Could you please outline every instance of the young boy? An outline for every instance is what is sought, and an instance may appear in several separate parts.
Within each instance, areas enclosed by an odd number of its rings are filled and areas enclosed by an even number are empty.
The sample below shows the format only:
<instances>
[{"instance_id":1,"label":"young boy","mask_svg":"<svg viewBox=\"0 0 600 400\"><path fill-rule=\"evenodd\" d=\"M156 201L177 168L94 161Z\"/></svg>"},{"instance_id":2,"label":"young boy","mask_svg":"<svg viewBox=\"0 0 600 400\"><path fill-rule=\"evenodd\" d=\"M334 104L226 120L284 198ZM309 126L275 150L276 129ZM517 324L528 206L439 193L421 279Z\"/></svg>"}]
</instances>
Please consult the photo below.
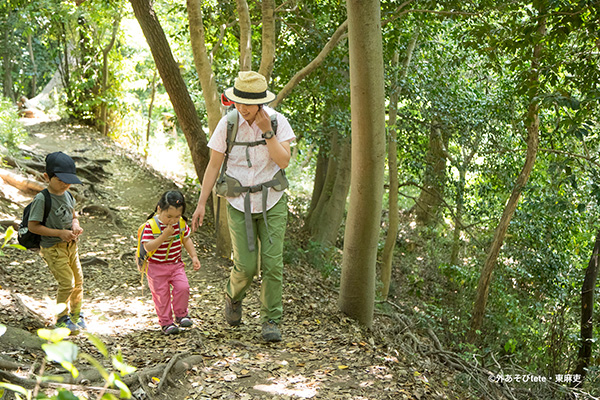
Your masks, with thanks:
<instances>
[{"instance_id":1,"label":"young boy","mask_svg":"<svg viewBox=\"0 0 600 400\"><path fill-rule=\"evenodd\" d=\"M75 200L71 194L67 192L71 185L83 183L77 178L75 164L71 157L61 152L54 152L46 156L46 172L44 176L48 183L48 190L52 200L50 212L44 225L40 222L43 220L45 200L43 193L36 194L31 207L28 228L31 232L41 235L40 252L58 283L56 304L63 303L67 306L57 317L56 327L67 327L73 335L86 327L81 310L83 295L83 276L78 254L77 239L83 231L74 213Z\"/></svg>"}]
</instances>

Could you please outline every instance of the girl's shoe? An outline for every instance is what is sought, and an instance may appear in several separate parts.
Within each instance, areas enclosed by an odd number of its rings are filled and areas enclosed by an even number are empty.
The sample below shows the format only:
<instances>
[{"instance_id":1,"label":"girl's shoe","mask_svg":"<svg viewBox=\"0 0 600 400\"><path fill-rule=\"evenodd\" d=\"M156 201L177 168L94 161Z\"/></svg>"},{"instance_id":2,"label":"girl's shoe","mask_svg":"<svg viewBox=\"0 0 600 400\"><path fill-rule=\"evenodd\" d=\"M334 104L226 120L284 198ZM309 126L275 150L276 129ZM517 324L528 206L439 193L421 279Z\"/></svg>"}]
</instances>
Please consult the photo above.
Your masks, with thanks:
<instances>
[{"instance_id":1,"label":"girl's shoe","mask_svg":"<svg viewBox=\"0 0 600 400\"><path fill-rule=\"evenodd\" d=\"M162 326L161 328L162 332L166 335L175 334L180 332L180 329L174 324L169 324L171 325Z\"/></svg>"},{"instance_id":2,"label":"girl's shoe","mask_svg":"<svg viewBox=\"0 0 600 400\"><path fill-rule=\"evenodd\" d=\"M183 316L185 317L177 318L176 317L176 322L178 323L180 327L184 327L184 328L193 326L193 322L189 316Z\"/></svg>"}]
</instances>

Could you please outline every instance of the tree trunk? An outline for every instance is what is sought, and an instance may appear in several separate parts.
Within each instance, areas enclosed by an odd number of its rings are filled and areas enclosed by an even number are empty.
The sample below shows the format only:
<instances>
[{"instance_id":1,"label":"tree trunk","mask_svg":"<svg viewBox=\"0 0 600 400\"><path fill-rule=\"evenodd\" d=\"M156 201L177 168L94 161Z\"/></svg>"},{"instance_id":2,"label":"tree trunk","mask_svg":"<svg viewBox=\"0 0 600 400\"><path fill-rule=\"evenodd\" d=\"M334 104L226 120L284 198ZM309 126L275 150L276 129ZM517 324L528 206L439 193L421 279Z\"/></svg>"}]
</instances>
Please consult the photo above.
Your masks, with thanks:
<instances>
[{"instance_id":1,"label":"tree trunk","mask_svg":"<svg viewBox=\"0 0 600 400\"><path fill-rule=\"evenodd\" d=\"M467 166L465 165L459 167L459 182L456 195L456 206L453 236L453 240L450 261L451 265L458 265L458 262L461 240L460 241L461 224L464 208L464 189L466 185L466 174Z\"/></svg>"},{"instance_id":2,"label":"tree trunk","mask_svg":"<svg viewBox=\"0 0 600 400\"><path fill-rule=\"evenodd\" d=\"M309 231L309 227L317 206L325 185L329 158L328 153L324 148L324 146L321 146L317 158L315 172L315 176L313 180L313 188L310 205L304 223L304 229Z\"/></svg>"},{"instance_id":3,"label":"tree trunk","mask_svg":"<svg viewBox=\"0 0 600 400\"><path fill-rule=\"evenodd\" d=\"M275 49L276 41L275 20L274 16L275 12L275 0L262 0L262 44L261 63L258 72L264 76L268 83L270 80L275 58Z\"/></svg>"},{"instance_id":4,"label":"tree trunk","mask_svg":"<svg viewBox=\"0 0 600 400\"><path fill-rule=\"evenodd\" d=\"M320 66L327 56L346 36L346 31L348 28L348 20L346 20L337 29L321 51L310 63L294 75L286 85L279 92L276 99L269 105L274 108L278 106L301 81L313 71Z\"/></svg>"},{"instance_id":5,"label":"tree trunk","mask_svg":"<svg viewBox=\"0 0 600 400\"><path fill-rule=\"evenodd\" d=\"M113 28L111 37L110 41L107 45L102 51L103 58L102 71L102 98L100 122L102 127L102 133L105 137L108 132L108 123L107 119L108 107L107 102L108 80L109 67L108 62L108 55L114 45L119 28L121 17L118 13L113 22Z\"/></svg>"},{"instance_id":6,"label":"tree trunk","mask_svg":"<svg viewBox=\"0 0 600 400\"><path fill-rule=\"evenodd\" d=\"M236 0L238 16L238 22L240 30L240 71L247 71L252 70L252 45L251 40L252 36L251 23L248 5L246 0Z\"/></svg>"},{"instance_id":7,"label":"tree trunk","mask_svg":"<svg viewBox=\"0 0 600 400\"><path fill-rule=\"evenodd\" d=\"M346 201L350 185L351 161L351 146L349 137L340 137L336 131L332 133L332 142L330 155L328 159L327 173L320 197L310 221L309 230L312 239L327 246L336 244L339 228L342 223L346 206Z\"/></svg>"},{"instance_id":8,"label":"tree trunk","mask_svg":"<svg viewBox=\"0 0 600 400\"><path fill-rule=\"evenodd\" d=\"M398 82L399 53L396 49L393 60L392 68L395 69L390 97L389 116L388 126L389 130L388 143L389 197L389 224L384 246L382 258L381 272L382 290L382 297L385 301L389 294L391 279L393 255L397 238L399 222L398 207L398 191L399 187L398 174L397 151L397 134L396 130L398 101L400 88ZM412 54L416 46L419 34L418 27L409 42L403 63L400 77L403 79L407 76Z\"/></svg>"},{"instance_id":9,"label":"tree trunk","mask_svg":"<svg viewBox=\"0 0 600 400\"><path fill-rule=\"evenodd\" d=\"M576 382L579 386L583 381L590 363L592 354L593 336L593 319L594 295L598 273L598 261L600 250L600 231L598 231L592 255L585 273L585 277L583 282L581 294L581 343L578 355L577 366L574 373L579 375L583 378Z\"/></svg>"},{"instance_id":10,"label":"tree trunk","mask_svg":"<svg viewBox=\"0 0 600 400\"><path fill-rule=\"evenodd\" d=\"M444 184L446 177L446 165L447 159L444 151L447 137L442 129L442 125L437 117L434 117L431 125L429 141L429 146L425 161L426 165L423 180L423 187L421 191L417 202L416 219L421 224L427 226L435 222L443 196Z\"/></svg>"},{"instance_id":11,"label":"tree trunk","mask_svg":"<svg viewBox=\"0 0 600 400\"><path fill-rule=\"evenodd\" d=\"M202 129L201 123L191 98L180 73L178 65L174 58L163 30L158 20L149 0L130 0L136 17L142 29L152 53L154 60L179 122L187 140L197 176L201 179L204 174L209 158L206 136Z\"/></svg>"},{"instance_id":12,"label":"tree trunk","mask_svg":"<svg viewBox=\"0 0 600 400\"><path fill-rule=\"evenodd\" d=\"M190 35L195 66L198 74L206 106L209 131L209 136L212 136L213 132L222 116L222 107L208 52L205 43L205 33L203 25L202 4L201 0L187 0L188 15L190 30ZM230 258L232 249L231 246L231 239L228 228L226 212L221 212L217 221L217 207L213 207L216 229L218 236L216 239L216 255L220 257ZM226 210L227 201L223 198L213 195L213 204L220 202L219 206L221 210Z\"/></svg>"},{"instance_id":13,"label":"tree trunk","mask_svg":"<svg viewBox=\"0 0 600 400\"><path fill-rule=\"evenodd\" d=\"M150 137L152 121L152 115L155 98L156 90L157 72L155 68L153 75L151 86L151 91L150 102L148 110L148 120L146 136L146 141L144 149L144 158L147 159L148 155Z\"/></svg>"},{"instance_id":14,"label":"tree trunk","mask_svg":"<svg viewBox=\"0 0 600 400\"><path fill-rule=\"evenodd\" d=\"M3 95L10 100L14 105L16 102L15 94L13 89L12 70L13 63L12 56L12 46L13 40L11 36L13 28L7 28L4 33L4 50L2 60L3 58ZM8 7L8 15L6 19L9 21L11 20L11 7Z\"/></svg>"},{"instance_id":15,"label":"tree trunk","mask_svg":"<svg viewBox=\"0 0 600 400\"><path fill-rule=\"evenodd\" d=\"M37 77L38 73L37 70L37 66L34 54L32 42L32 34L28 34L27 38L28 42L28 47L30 56L30 60L32 64L32 70L33 68L31 87L29 95L30 99L36 96L37 88Z\"/></svg>"},{"instance_id":16,"label":"tree trunk","mask_svg":"<svg viewBox=\"0 0 600 400\"><path fill-rule=\"evenodd\" d=\"M385 112L381 20L379 0L347 0L348 17L351 101L352 147L351 193L349 209L345 231L345 237L338 305L342 311L368 327L372 326L375 294L375 268L381 217L385 152Z\"/></svg>"},{"instance_id":17,"label":"tree trunk","mask_svg":"<svg viewBox=\"0 0 600 400\"><path fill-rule=\"evenodd\" d=\"M536 97L539 90L539 72L542 47L542 38L534 47L528 86L530 90L528 111L526 119L527 133L527 150L525 163L520 174L517 179L511 195L501 217L499 224L496 229L492 243L479 279L472 317L470 331L468 335L468 341L473 343L477 337L482 324L486 308L492 274L510 222L516 208L521 193L527 182L535 163L539 142L539 105ZM541 17L538 23L538 32L540 39L546 35L546 17Z\"/></svg>"}]
</instances>

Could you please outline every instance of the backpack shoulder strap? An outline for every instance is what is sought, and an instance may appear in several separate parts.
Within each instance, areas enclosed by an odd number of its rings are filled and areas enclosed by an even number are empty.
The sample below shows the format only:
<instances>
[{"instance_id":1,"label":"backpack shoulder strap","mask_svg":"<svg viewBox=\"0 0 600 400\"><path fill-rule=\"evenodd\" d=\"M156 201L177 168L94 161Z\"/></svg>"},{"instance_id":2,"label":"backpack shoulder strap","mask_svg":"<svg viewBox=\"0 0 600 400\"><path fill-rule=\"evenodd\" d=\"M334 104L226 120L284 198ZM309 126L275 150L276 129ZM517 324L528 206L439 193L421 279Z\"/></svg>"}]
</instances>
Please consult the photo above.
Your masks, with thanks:
<instances>
[{"instance_id":1,"label":"backpack shoulder strap","mask_svg":"<svg viewBox=\"0 0 600 400\"><path fill-rule=\"evenodd\" d=\"M43 218L41 224L45 225L48 216L50 212L52 203L51 196L47 188L41 191L44 196L44 211Z\"/></svg>"},{"instance_id":2,"label":"backpack shoulder strap","mask_svg":"<svg viewBox=\"0 0 600 400\"><path fill-rule=\"evenodd\" d=\"M237 136L238 126L238 113L237 109L233 108L227 112L227 134L226 143L227 141L226 157L228 156L232 148L234 143Z\"/></svg>"},{"instance_id":3,"label":"backpack shoulder strap","mask_svg":"<svg viewBox=\"0 0 600 400\"><path fill-rule=\"evenodd\" d=\"M275 113L270 116L272 129L275 135L277 134L277 129L278 125L277 118L277 114Z\"/></svg>"},{"instance_id":4,"label":"backpack shoulder strap","mask_svg":"<svg viewBox=\"0 0 600 400\"><path fill-rule=\"evenodd\" d=\"M180 235L180 239L182 247L184 246L183 242L185 234L186 226L186 221L181 217L179 221Z\"/></svg>"},{"instance_id":5,"label":"backpack shoulder strap","mask_svg":"<svg viewBox=\"0 0 600 400\"><path fill-rule=\"evenodd\" d=\"M147 221L151 224L150 225L153 234L159 234L162 232L159 225L158 220L156 216Z\"/></svg>"}]
</instances>

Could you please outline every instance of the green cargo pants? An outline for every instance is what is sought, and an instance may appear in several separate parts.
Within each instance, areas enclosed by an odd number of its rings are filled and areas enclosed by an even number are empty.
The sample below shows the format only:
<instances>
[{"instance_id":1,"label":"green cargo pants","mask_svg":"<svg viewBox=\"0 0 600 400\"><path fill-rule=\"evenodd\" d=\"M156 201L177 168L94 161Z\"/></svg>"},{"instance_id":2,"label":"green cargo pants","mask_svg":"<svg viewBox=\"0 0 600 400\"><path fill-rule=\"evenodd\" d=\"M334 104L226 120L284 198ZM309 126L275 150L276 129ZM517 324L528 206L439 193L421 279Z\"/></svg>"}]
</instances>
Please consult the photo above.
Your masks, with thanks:
<instances>
[{"instance_id":1,"label":"green cargo pants","mask_svg":"<svg viewBox=\"0 0 600 400\"><path fill-rule=\"evenodd\" d=\"M259 249L260 249L261 271L262 277L260 299L261 304L260 317L260 322L263 323L271 320L277 323L281 320L283 310L282 301L283 269L283 248L287 219L287 197L284 193L281 199L267 212L268 233L266 228L262 213L252 213L252 224L255 241L260 241L260 247L255 243L256 251L249 252L244 213L234 208L228 204L228 221L232 244L234 265L226 286L226 292L233 301L241 301L246 295L246 291L252 283L253 277L257 273Z\"/></svg>"}]
</instances>

